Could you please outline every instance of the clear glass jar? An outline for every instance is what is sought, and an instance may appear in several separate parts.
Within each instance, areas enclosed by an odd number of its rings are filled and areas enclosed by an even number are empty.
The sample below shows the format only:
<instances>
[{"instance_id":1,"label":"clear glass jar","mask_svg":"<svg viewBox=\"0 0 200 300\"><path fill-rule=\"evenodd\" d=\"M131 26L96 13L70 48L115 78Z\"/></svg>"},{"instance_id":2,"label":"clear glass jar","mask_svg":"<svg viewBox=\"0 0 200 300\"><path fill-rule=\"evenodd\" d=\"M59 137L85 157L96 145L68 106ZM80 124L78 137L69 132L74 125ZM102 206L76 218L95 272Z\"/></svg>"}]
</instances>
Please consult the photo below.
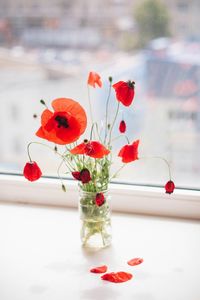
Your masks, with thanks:
<instances>
[{"instance_id":1,"label":"clear glass jar","mask_svg":"<svg viewBox=\"0 0 200 300\"><path fill-rule=\"evenodd\" d=\"M108 191L98 192L103 194L105 201L103 205L99 206L95 205L96 192L86 192L82 190L79 190L79 208L81 223L81 233L80 231L82 245L85 247L96 248L102 248L106 247L111 244L112 237L111 228L111 222L109 202L110 198Z\"/></svg>"}]
</instances>

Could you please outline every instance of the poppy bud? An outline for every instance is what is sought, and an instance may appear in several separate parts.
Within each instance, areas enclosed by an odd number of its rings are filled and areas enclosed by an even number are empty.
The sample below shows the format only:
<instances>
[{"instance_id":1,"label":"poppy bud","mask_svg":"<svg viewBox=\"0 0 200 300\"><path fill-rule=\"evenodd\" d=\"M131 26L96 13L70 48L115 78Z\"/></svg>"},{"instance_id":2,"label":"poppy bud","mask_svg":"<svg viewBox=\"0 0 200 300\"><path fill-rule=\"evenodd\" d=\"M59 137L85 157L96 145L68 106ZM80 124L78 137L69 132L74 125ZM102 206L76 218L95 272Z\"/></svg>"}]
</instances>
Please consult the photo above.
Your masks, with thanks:
<instances>
[{"instance_id":1,"label":"poppy bud","mask_svg":"<svg viewBox=\"0 0 200 300\"><path fill-rule=\"evenodd\" d=\"M120 123L119 127L119 131L122 133L125 133L126 131L126 124L124 120L123 119Z\"/></svg>"},{"instance_id":2,"label":"poppy bud","mask_svg":"<svg viewBox=\"0 0 200 300\"><path fill-rule=\"evenodd\" d=\"M66 192L66 188L64 184L62 184L62 189L65 193Z\"/></svg>"},{"instance_id":3,"label":"poppy bud","mask_svg":"<svg viewBox=\"0 0 200 300\"><path fill-rule=\"evenodd\" d=\"M45 101L42 99L41 98L40 102L42 105L46 105Z\"/></svg>"},{"instance_id":4,"label":"poppy bud","mask_svg":"<svg viewBox=\"0 0 200 300\"><path fill-rule=\"evenodd\" d=\"M175 185L173 181L172 182L171 180L167 182L165 186L165 189L166 193L170 194L173 193L174 189L175 189Z\"/></svg>"},{"instance_id":5,"label":"poppy bud","mask_svg":"<svg viewBox=\"0 0 200 300\"><path fill-rule=\"evenodd\" d=\"M105 201L105 197L104 197L103 193L97 193L95 198L95 202L97 206L102 206L103 205Z\"/></svg>"},{"instance_id":6,"label":"poppy bud","mask_svg":"<svg viewBox=\"0 0 200 300\"><path fill-rule=\"evenodd\" d=\"M26 163L25 167L24 168L23 173L24 177L30 181L35 181L39 179L42 175L42 173L39 167L36 162L33 161L31 162Z\"/></svg>"}]
</instances>

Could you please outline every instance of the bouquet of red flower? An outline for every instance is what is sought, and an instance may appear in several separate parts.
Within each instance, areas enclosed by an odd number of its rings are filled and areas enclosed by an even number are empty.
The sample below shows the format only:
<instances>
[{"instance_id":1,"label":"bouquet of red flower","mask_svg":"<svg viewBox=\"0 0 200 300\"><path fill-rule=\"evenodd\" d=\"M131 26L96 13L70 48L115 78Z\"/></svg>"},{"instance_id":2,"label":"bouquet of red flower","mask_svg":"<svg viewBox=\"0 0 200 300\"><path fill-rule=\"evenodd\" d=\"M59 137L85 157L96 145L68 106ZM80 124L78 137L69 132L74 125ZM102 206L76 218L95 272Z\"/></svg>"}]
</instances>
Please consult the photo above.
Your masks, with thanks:
<instances>
[{"instance_id":1,"label":"bouquet of red flower","mask_svg":"<svg viewBox=\"0 0 200 300\"><path fill-rule=\"evenodd\" d=\"M121 120L118 131L125 136L127 143L119 150L118 155L121 159L123 164L116 173L112 175L110 171L112 160L112 137L113 129L116 123L120 105L127 107L131 105L134 99L135 91L135 81L130 81L126 82L122 81L113 84L112 77L109 77L109 87L105 110L105 115L103 131L99 132L99 127L97 123L93 122L91 102L89 96L89 104L92 123L90 133L90 138L84 139L82 136L86 129L87 125L87 116L85 110L78 102L68 98L61 98L53 100L51 104L53 111L48 108L44 100L40 102L46 107L41 116L41 125L36 134L37 136L55 144L53 148L45 145L58 154L61 159L61 164L64 164L75 180L79 181L79 187L87 195L81 196L81 205L89 205L93 209L88 212L98 219L100 215L104 215L108 212L106 193L109 183L125 165L139 159L138 154L139 139L130 143L128 137L126 137L126 124L124 120ZM24 166L24 175L29 181L34 181L40 178L42 173L36 162L32 161L30 155L29 148L32 143L28 143L28 153L30 161ZM112 87L114 89L117 102L117 109L113 118L112 122L109 122L108 111L111 91ZM94 88L97 86L101 89L102 83L100 76L94 72L90 72L88 79L88 91L90 86ZM174 184L170 178L165 187L166 193L172 193L174 189ZM103 230L102 226L96 224L96 228L92 227L93 232L98 232ZM65 148L63 154L58 151L57 145L61 145ZM58 169L58 174L62 182L62 190L66 190L64 183L60 175ZM102 207L100 212L97 207ZM92 234L90 229L89 236ZM88 195L92 192L92 196ZM86 211L86 207L82 211ZM80 142L77 141L81 138Z\"/></svg>"}]
</instances>

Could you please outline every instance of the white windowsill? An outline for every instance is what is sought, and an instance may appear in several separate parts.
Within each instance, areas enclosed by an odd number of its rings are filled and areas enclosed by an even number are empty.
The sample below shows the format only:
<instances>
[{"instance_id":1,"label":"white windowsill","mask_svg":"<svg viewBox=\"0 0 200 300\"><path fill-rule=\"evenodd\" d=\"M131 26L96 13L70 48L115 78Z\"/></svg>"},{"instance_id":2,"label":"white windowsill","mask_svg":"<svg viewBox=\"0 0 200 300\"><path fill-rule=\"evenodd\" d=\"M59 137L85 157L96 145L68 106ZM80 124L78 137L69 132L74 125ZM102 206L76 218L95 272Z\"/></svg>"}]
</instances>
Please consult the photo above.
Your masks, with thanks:
<instances>
[{"instance_id":1,"label":"white windowsill","mask_svg":"<svg viewBox=\"0 0 200 300\"><path fill-rule=\"evenodd\" d=\"M111 207L113 211L118 211L122 212L146 214L164 216L200 219L200 192L198 191L176 189L174 193L170 195L164 193L164 189L162 188L125 185L121 184L110 184L111 202ZM78 191L77 182L70 180L66 181L67 190L65 194L61 189L59 180L43 178L33 183L27 181L22 176L4 175L0 175L0 201L6 202L23 203L49 205L67 207L78 207Z\"/></svg>"},{"instance_id":2,"label":"white windowsill","mask_svg":"<svg viewBox=\"0 0 200 300\"><path fill-rule=\"evenodd\" d=\"M120 300L200 300L200 287L199 283L200 273L199 263L200 241L200 221L173 219L155 217L113 213L112 218L113 241L111 246L100 251L90 251L81 247L79 234L80 230L80 222L77 210L71 209L40 207L28 205L14 205L0 204L0 235L1 239L0 256L0 300L7 300L81 300L109 300L113 299ZM101 265L106 263L109 272L126 271L133 274L133 279L125 283L117 284L102 281L99 274L93 274L89 272L90 268ZM141 257L145 260L143 264L133 267L127 266L127 261L135 257Z\"/></svg>"}]
</instances>

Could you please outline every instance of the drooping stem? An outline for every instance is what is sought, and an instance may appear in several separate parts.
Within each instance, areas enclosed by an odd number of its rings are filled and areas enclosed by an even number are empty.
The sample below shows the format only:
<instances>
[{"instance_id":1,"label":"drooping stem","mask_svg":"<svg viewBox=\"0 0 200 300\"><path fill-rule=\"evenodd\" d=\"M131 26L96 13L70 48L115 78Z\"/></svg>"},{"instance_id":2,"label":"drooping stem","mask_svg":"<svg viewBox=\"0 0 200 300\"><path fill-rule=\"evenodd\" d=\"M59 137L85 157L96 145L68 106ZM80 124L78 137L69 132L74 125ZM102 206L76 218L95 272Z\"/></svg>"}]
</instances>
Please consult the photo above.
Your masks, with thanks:
<instances>
[{"instance_id":1,"label":"drooping stem","mask_svg":"<svg viewBox=\"0 0 200 300\"><path fill-rule=\"evenodd\" d=\"M62 185L63 185L63 180L61 176L60 175L60 169L62 166L64 162L64 158L59 165L57 169L57 174L60 180Z\"/></svg>"},{"instance_id":2,"label":"drooping stem","mask_svg":"<svg viewBox=\"0 0 200 300\"><path fill-rule=\"evenodd\" d=\"M154 156L150 157L139 157L139 159L159 159L163 161L164 161L168 168L169 175L170 181L172 177L171 174L171 170L169 162L164 158L159 156Z\"/></svg>"},{"instance_id":3,"label":"drooping stem","mask_svg":"<svg viewBox=\"0 0 200 300\"><path fill-rule=\"evenodd\" d=\"M27 146L27 151L30 162L32 162L31 156L30 153L30 146L33 144L38 144L44 146L48 148L60 156L60 157L64 158L62 157L64 156L57 151L55 152L55 149L45 144L38 142L30 142Z\"/></svg>"}]
</instances>

